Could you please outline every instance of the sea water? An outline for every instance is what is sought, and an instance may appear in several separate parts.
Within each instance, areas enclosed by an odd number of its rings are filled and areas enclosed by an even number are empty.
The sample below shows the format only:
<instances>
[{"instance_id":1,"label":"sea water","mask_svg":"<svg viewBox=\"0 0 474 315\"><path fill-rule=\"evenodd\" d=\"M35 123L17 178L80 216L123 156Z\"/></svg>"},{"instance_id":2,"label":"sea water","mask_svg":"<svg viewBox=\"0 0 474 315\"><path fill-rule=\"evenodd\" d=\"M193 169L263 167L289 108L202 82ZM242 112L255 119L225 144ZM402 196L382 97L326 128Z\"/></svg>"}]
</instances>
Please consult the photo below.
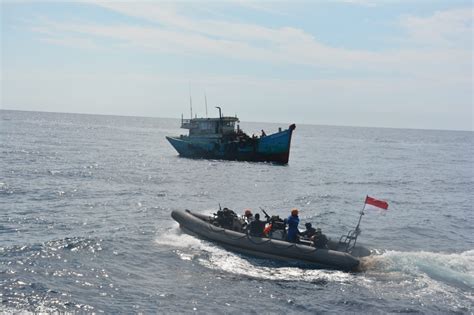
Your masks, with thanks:
<instances>
[{"instance_id":1,"label":"sea water","mask_svg":"<svg viewBox=\"0 0 474 315\"><path fill-rule=\"evenodd\" d=\"M397 312L402 313L473 313L474 296L473 190L474 186L473 132L297 125L292 143L289 165L189 159L180 158L164 137L182 134L178 119L145 118L9 111L2 110L0 116L0 312L30 311L35 312L73 311L117 313L283 313ZM171 210L186 209L211 214L221 205L241 213L248 207L256 214L261 206L269 213L286 217L293 206L300 210L301 223L310 222L335 240L355 226L366 195L389 201L389 211L366 211L361 223L362 232L358 241L374 250L374 255L364 260L359 272L308 269L230 252L215 244L184 234L170 216ZM263 129L269 134L294 122L289 121L281 124L241 123L241 128L251 134Z\"/></svg>"}]
</instances>

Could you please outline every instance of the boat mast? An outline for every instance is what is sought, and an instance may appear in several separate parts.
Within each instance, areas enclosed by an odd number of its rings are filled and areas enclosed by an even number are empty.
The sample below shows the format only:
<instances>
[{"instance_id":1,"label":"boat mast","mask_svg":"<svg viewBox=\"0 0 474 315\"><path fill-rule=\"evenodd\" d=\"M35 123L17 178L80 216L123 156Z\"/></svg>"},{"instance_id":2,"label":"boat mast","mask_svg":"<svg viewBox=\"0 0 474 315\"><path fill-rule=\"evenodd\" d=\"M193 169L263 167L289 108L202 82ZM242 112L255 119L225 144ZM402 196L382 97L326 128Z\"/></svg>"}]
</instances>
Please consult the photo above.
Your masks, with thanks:
<instances>
[{"instance_id":1,"label":"boat mast","mask_svg":"<svg viewBox=\"0 0 474 315\"><path fill-rule=\"evenodd\" d=\"M207 101L207 97L205 92L205 104L206 114L206 118L208 118L208 112Z\"/></svg>"}]
</instances>

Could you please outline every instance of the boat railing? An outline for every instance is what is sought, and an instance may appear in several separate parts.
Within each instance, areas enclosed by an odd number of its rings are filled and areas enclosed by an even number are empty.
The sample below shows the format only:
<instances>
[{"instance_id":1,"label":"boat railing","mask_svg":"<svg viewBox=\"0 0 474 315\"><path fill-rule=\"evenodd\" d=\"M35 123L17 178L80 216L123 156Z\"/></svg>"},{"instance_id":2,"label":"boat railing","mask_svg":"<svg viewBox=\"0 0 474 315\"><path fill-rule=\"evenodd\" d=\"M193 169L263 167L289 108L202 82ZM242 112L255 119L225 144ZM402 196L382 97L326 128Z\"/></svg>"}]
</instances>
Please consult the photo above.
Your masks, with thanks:
<instances>
[{"instance_id":1,"label":"boat railing","mask_svg":"<svg viewBox=\"0 0 474 315\"><path fill-rule=\"evenodd\" d=\"M190 129L195 128L198 126L190 119L182 119L181 122L181 128L186 129Z\"/></svg>"},{"instance_id":2,"label":"boat railing","mask_svg":"<svg viewBox=\"0 0 474 315\"><path fill-rule=\"evenodd\" d=\"M348 252L353 251L351 250L355 247L357 240L357 238L361 231L358 227L357 229L351 230L345 235L343 235L340 237L339 244L343 245L345 247L345 251Z\"/></svg>"}]
</instances>

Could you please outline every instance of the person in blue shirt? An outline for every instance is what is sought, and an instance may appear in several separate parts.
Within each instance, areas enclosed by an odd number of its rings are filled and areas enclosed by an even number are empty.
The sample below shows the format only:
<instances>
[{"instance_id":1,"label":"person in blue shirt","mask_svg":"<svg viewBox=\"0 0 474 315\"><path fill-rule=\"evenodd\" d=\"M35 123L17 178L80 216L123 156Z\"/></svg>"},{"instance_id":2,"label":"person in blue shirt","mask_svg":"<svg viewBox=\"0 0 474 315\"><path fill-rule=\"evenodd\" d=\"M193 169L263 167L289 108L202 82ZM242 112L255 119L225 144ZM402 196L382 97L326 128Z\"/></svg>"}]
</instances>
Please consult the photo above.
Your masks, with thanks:
<instances>
[{"instance_id":1,"label":"person in blue shirt","mask_svg":"<svg viewBox=\"0 0 474 315\"><path fill-rule=\"evenodd\" d=\"M285 222L288 226L287 236L286 240L289 242L296 243L297 241L298 236L299 232L298 228L299 220L298 213L298 209L294 208L291 210L291 214L285 221Z\"/></svg>"}]
</instances>

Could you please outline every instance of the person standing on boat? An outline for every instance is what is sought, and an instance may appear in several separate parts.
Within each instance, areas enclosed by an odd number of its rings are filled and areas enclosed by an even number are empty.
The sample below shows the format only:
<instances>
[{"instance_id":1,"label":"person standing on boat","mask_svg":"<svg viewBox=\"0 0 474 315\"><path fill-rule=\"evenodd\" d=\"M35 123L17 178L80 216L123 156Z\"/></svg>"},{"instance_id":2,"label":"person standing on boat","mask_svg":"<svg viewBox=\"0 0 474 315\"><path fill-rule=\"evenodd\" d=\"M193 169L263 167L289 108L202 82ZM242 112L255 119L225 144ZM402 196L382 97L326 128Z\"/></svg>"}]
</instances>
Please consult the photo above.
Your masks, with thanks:
<instances>
[{"instance_id":1,"label":"person standing on boat","mask_svg":"<svg viewBox=\"0 0 474 315\"><path fill-rule=\"evenodd\" d=\"M246 210L245 208L244 214L241 218L241 222L242 228L246 232L249 228L250 223L254 220L254 217L251 210L247 208Z\"/></svg>"},{"instance_id":2,"label":"person standing on boat","mask_svg":"<svg viewBox=\"0 0 474 315\"><path fill-rule=\"evenodd\" d=\"M247 225L251 223L254 219L251 209L245 209L244 215L243 217L244 221Z\"/></svg>"},{"instance_id":3,"label":"person standing on boat","mask_svg":"<svg viewBox=\"0 0 474 315\"><path fill-rule=\"evenodd\" d=\"M287 239L285 239L289 242L296 243L299 232L298 227L299 221L298 212L299 214L298 209L294 208L291 211L291 215L285 220L285 224L289 225L288 226Z\"/></svg>"}]
</instances>

